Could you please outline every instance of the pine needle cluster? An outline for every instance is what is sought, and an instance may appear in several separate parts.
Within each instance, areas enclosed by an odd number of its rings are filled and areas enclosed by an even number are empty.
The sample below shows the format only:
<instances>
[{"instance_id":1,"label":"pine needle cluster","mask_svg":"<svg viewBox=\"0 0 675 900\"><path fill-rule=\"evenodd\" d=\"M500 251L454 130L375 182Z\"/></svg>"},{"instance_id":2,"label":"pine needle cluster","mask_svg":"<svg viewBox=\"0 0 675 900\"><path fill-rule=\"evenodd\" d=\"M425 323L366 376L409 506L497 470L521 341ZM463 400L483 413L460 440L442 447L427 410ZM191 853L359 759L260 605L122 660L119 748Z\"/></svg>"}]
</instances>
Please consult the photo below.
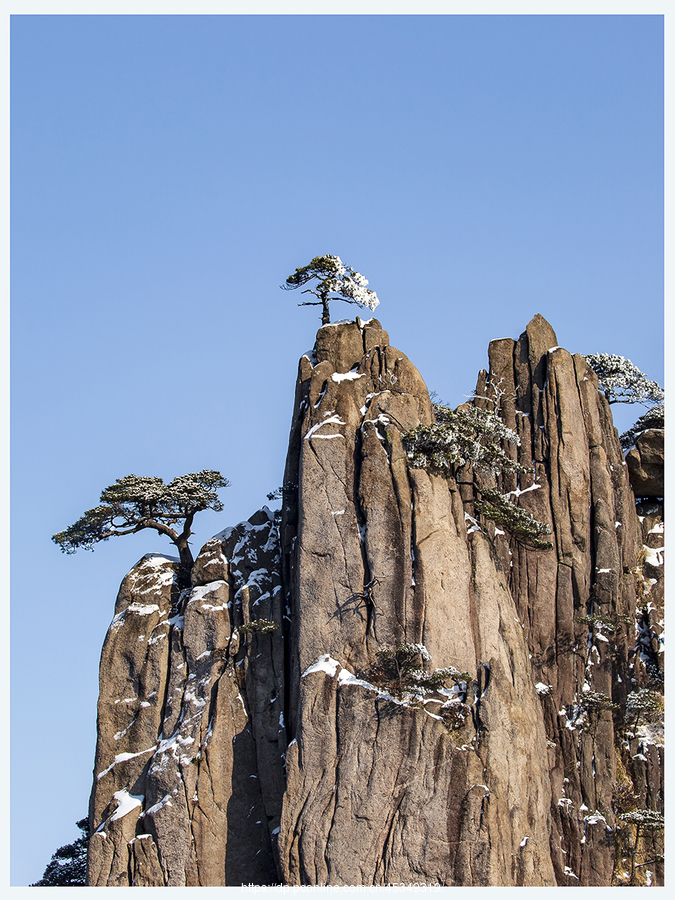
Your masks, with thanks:
<instances>
[{"instance_id":1,"label":"pine needle cluster","mask_svg":"<svg viewBox=\"0 0 675 900\"><path fill-rule=\"evenodd\" d=\"M241 633L250 634L255 633L268 634L278 630L277 624L268 619L256 619L238 627Z\"/></svg>"},{"instance_id":2,"label":"pine needle cluster","mask_svg":"<svg viewBox=\"0 0 675 900\"><path fill-rule=\"evenodd\" d=\"M534 470L512 458L502 445L520 446L519 435L505 424L497 412L471 404L464 404L455 410L440 404L433 404L437 423L419 426L402 434L402 442L411 467L424 468L435 474L450 476L460 467L470 465L473 469L494 475L506 473L533 474ZM475 510L502 528L527 547L537 550L549 550L554 545L544 537L550 533L549 526L540 522L526 510L512 502L507 496L495 488L480 488L476 487L481 496L473 502Z\"/></svg>"},{"instance_id":3,"label":"pine needle cluster","mask_svg":"<svg viewBox=\"0 0 675 900\"><path fill-rule=\"evenodd\" d=\"M598 377L599 388L605 395L609 403L636 403L648 406L662 404L664 400L664 392L657 382L650 379L636 366L628 359L615 354L588 354L585 358Z\"/></svg>"}]
</instances>

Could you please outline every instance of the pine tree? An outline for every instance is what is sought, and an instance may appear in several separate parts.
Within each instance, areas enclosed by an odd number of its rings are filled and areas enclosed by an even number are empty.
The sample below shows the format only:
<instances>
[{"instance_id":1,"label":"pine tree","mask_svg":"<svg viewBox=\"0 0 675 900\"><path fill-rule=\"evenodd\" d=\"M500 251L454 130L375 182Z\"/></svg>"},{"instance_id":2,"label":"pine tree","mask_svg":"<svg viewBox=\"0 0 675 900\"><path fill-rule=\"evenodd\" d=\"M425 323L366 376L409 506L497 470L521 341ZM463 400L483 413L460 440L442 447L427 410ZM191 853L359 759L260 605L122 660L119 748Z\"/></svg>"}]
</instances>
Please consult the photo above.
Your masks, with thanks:
<instances>
[{"instance_id":1,"label":"pine tree","mask_svg":"<svg viewBox=\"0 0 675 900\"><path fill-rule=\"evenodd\" d=\"M421 425L401 435L410 465L449 477L460 467L470 465L476 470L495 475L503 473L532 474L534 470L517 462L503 449L502 443L520 446L518 435L504 423L497 412L468 403L454 410L436 402L433 406L437 422L430 425ZM496 489L473 485L481 496L474 503L474 509L509 532L517 540L533 549L540 550L552 549L552 544L544 538L551 531L547 525L538 521L528 512L510 501L509 497ZM493 386L496 396L501 395L497 386ZM491 400L494 407L498 409L497 400Z\"/></svg>"},{"instance_id":2,"label":"pine tree","mask_svg":"<svg viewBox=\"0 0 675 900\"><path fill-rule=\"evenodd\" d=\"M368 280L351 267L344 265L338 256L329 255L313 258L309 264L301 268L296 269L295 273L287 278L285 284L280 286L285 290L293 290L308 283L313 279L317 279L314 289L308 288L301 293L310 293L317 297L317 301L309 301L298 304L299 306L314 305L322 305L322 325L330 324L329 301L340 300L363 307L368 307L372 312L380 304L375 292L367 288Z\"/></svg>"},{"instance_id":3,"label":"pine tree","mask_svg":"<svg viewBox=\"0 0 675 900\"><path fill-rule=\"evenodd\" d=\"M47 865L42 878L31 886L84 886L86 879L86 869L88 834L88 819L84 818L76 823L81 832L80 837L70 844L58 848Z\"/></svg>"},{"instance_id":4,"label":"pine tree","mask_svg":"<svg viewBox=\"0 0 675 900\"><path fill-rule=\"evenodd\" d=\"M599 388L605 395L610 404L618 403L639 404L650 407L664 402L664 391L656 382L650 379L628 359L618 355L601 353L586 355L586 361L598 376Z\"/></svg>"},{"instance_id":5,"label":"pine tree","mask_svg":"<svg viewBox=\"0 0 675 900\"><path fill-rule=\"evenodd\" d=\"M125 476L104 489L100 496L101 505L89 510L69 528L55 535L51 538L66 553L71 554L80 548L93 550L94 545L115 536L135 533L148 528L167 536L178 549L181 562L181 579L187 583L194 562L188 541L196 512L208 509L220 511L223 507L216 492L230 484L219 472L212 470L203 471L176 477L167 485L158 477ZM172 527L182 521L182 531Z\"/></svg>"}]
</instances>

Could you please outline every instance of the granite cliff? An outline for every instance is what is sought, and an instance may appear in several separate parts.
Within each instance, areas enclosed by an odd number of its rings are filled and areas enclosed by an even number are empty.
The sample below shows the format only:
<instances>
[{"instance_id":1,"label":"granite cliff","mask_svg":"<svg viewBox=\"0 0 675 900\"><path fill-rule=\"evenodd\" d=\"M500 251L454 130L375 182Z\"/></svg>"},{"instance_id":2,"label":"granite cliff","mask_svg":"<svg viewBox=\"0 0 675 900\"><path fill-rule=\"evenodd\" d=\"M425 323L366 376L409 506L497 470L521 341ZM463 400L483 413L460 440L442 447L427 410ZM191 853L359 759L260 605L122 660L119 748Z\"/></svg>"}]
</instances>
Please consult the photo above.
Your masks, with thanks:
<instances>
[{"instance_id":1,"label":"granite cliff","mask_svg":"<svg viewBox=\"0 0 675 900\"><path fill-rule=\"evenodd\" d=\"M499 403L502 418L521 438L513 452L534 474L487 476L466 466L447 478L410 465L400 435L435 419L422 376L374 319L321 327L313 352L300 360L280 513L264 509L208 541L195 560L191 589L179 590L177 559L146 555L123 580L102 654L96 759L90 809L89 884L114 886L275 884L610 885L646 877L662 884L661 830L630 820L635 811L663 812L663 742L656 715L634 718L635 696L661 684L663 510L659 488L659 434L639 437L631 466L640 502L637 507L609 407L584 359L561 349L549 323L536 315L520 338L490 343L490 371L479 373L475 403ZM376 677L383 654L402 647L421 649L424 665L462 673L453 689L413 703ZM553 550L529 549L481 517L473 505L477 490L490 482L550 527Z\"/></svg>"}]
</instances>

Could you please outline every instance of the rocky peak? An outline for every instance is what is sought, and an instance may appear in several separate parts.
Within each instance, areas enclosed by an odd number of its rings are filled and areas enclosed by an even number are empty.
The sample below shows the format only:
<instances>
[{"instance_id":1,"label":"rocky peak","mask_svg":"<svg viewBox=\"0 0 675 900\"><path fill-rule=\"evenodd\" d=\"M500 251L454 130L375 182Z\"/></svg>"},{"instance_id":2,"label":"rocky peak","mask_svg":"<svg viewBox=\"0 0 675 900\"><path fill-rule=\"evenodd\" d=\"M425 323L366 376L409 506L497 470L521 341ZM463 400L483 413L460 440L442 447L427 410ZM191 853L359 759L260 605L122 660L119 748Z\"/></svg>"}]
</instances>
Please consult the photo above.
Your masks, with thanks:
<instances>
[{"instance_id":1,"label":"rocky peak","mask_svg":"<svg viewBox=\"0 0 675 900\"><path fill-rule=\"evenodd\" d=\"M485 475L465 466L446 478L410 465L401 434L435 418L424 379L375 320L328 324L319 330L314 350L300 359L280 516L264 509L206 542L195 562L190 589L180 592L175 579L177 562L157 555L144 558L124 580L102 655L98 743L90 815L89 884L114 885L331 884L560 885L621 883L633 833L618 817L631 805L662 812L662 745L657 726L642 727L629 719L630 696L661 678L663 510L644 510L639 520L610 409L583 357L559 349L553 328L537 314L518 340L502 339L489 344L490 371L479 372L476 404L498 406L502 419L519 435L520 445L505 448L534 473ZM475 513L474 497L492 484L550 528L554 549L536 552ZM438 668L453 673L452 687L424 690Z\"/></svg>"}]
</instances>

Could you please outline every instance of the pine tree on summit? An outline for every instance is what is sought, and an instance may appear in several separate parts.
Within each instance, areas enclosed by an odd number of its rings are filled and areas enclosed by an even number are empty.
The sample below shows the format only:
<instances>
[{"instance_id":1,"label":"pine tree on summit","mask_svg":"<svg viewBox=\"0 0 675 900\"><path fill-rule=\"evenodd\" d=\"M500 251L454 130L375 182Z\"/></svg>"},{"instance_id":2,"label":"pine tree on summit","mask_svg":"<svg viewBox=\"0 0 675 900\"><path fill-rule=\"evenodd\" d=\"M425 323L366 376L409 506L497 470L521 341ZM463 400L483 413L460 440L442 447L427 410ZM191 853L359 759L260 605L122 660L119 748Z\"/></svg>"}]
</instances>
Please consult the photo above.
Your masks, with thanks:
<instances>
[{"instance_id":1,"label":"pine tree on summit","mask_svg":"<svg viewBox=\"0 0 675 900\"><path fill-rule=\"evenodd\" d=\"M101 505L87 511L73 525L51 538L66 553L71 554L80 548L92 550L95 544L115 536L135 533L148 528L167 536L178 550L181 563L181 580L187 583L194 563L188 540L192 533L191 528L196 512L208 509L220 511L224 508L218 497L218 490L230 484L217 470L203 470L174 478L168 485L160 477L125 476L103 490L100 497ZM182 531L172 527L182 521Z\"/></svg>"},{"instance_id":2,"label":"pine tree on summit","mask_svg":"<svg viewBox=\"0 0 675 900\"><path fill-rule=\"evenodd\" d=\"M285 290L292 290L302 286L314 279L318 279L314 289L308 288L301 293L312 293L318 300L300 303L299 306L312 305L322 305L322 325L330 324L329 300L341 300L374 310L379 303L376 293L367 288L368 280L351 267L344 265L338 256L329 255L313 258L309 264L301 268L297 268L294 274L288 277L281 287Z\"/></svg>"}]
</instances>

